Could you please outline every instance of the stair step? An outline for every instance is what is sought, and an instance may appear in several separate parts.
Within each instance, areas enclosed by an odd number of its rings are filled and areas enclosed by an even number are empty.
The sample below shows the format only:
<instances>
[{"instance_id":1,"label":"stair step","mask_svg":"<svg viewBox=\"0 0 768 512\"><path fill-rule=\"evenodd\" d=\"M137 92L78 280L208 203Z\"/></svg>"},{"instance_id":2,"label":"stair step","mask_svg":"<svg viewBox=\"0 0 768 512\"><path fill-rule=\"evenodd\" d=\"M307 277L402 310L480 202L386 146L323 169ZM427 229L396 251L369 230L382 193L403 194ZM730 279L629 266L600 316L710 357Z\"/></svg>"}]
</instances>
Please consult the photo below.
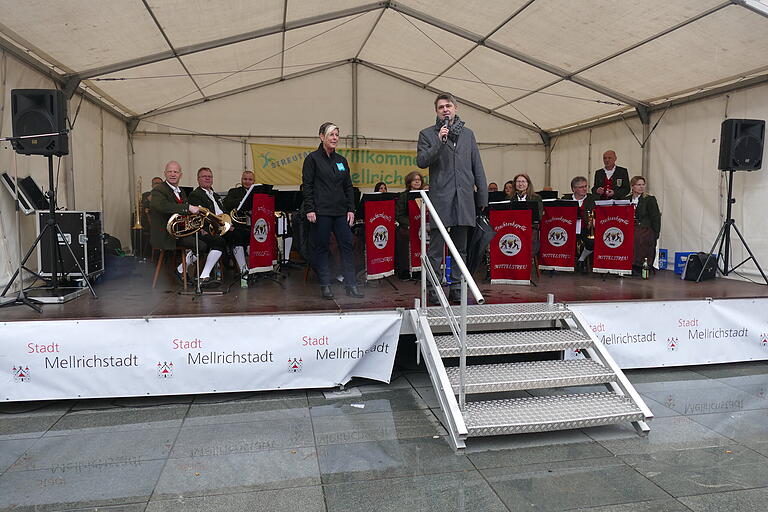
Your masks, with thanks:
<instances>
[{"instance_id":1,"label":"stair step","mask_svg":"<svg viewBox=\"0 0 768 512\"><path fill-rule=\"evenodd\" d=\"M587 359L563 360L474 365L467 366L465 376L465 390L467 394L573 386L603 384L617 380L614 373L597 362ZM459 367L446 367L446 371L455 393L459 394Z\"/></svg>"},{"instance_id":2,"label":"stair step","mask_svg":"<svg viewBox=\"0 0 768 512\"><path fill-rule=\"evenodd\" d=\"M609 392L600 393L577 394L485 401L467 402L464 412L465 423L470 436L484 436L562 430L646 420L643 413L629 398Z\"/></svg>"},{"instance_id":3,"label":"stair step","mask_svg":"<svg viewBox=\"0 0 768 512\"><path fill-rule=\"evenodd\" d=\"M523 353L555 351L585 348L591 346L591 339L577 331L568 329L558 330L507 331L501 331L481 333L467 333L467 356L497 355ZM459 357L460 350L453 334L433 336L441 357Z\"/></svg>"},{"instance_id":4,"label":"stair step","mask_svg":"<svg viewBox=\"0 0 768 512\"><path fill-rule=\"evenodd\" d=\"M544 321L570 318L572 314L563 304L533 303L520 303L516 304L506 304L472 305L467 307L467 324L487 324L532 321ZM427 308L427 319L430 326L448 325L448 320L441 306ZM454 306L450 308L455 316L460 317L460 307Z\"/></svg>"}]
</instances>

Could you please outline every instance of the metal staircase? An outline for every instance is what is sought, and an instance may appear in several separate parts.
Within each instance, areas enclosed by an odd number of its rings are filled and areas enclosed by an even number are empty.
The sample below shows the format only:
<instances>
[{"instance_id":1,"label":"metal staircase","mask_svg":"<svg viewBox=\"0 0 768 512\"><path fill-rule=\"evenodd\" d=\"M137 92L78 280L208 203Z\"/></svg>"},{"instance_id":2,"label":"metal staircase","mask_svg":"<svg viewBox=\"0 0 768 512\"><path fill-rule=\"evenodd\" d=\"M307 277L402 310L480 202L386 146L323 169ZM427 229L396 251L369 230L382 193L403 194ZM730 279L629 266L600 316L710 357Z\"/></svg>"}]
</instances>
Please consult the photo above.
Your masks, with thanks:
<instances>
[{"instance_id":1,"label":"metal staircase","mask_svg":"<svg viewBox=\"0 0 768 512\"><path fill-rule=\"evenodd\" d=\"M471 358L466 365L445 366L444 360L461 360L461 341L450 331L451 317L457 318L461 308L452 306L448 315L443 307L418 308L411 311L419 345L443 411L452 442L456 449L464 449L466 437L551 431L631 422L640 434L646 434L650 429L645 422L653 417L651 412L611 357L580 316L563 305L555 303L468 305L466 316L467 328L465 358ZM472 359L537 353L543 354L542 360L472 364ZM552 352L578 348L585 358L569 360L551 360ZM484 393L518 392L514 398L484 399ZM529 396L519 397L519 391L537 390ZM605 391L593 392L596 385L605 386ZM591 386L586 392L579 392L578 386Z\"/></svg>"},{"instance_id":2,"label":"metal staircase","mask_svg":"<svg viewBox=\"0 0 768 512\"><path fill-rule=\"evenodd\" d=\"M554 297L550 294L546 303L484 305L484 299L426 193L421 191L421 294L410 314L418 342L417 360L423 355L454 449L464 449L467 436L483 436L560 430L630 422L641 435L647 434L652 413L580 314L554 302ZM461 306L450 307L439 279L427 256L427 209L434 229L439 230L454 261L453 279L460 273ZM551 354L577 348L586 358L570 360L552 360ZM427 307L427 279L441 304L437 307ZM605 391L579 390L579 386L605 386ZM486 393L514 395L483 399ZM468 306L468 292L472 293L477 305ZM446 366L444 360L455 361L459 363ZM526 354L524 362L518 362L520 354ZM542 360L531 360L537 352Z\"/></svg>"}]
</instances>

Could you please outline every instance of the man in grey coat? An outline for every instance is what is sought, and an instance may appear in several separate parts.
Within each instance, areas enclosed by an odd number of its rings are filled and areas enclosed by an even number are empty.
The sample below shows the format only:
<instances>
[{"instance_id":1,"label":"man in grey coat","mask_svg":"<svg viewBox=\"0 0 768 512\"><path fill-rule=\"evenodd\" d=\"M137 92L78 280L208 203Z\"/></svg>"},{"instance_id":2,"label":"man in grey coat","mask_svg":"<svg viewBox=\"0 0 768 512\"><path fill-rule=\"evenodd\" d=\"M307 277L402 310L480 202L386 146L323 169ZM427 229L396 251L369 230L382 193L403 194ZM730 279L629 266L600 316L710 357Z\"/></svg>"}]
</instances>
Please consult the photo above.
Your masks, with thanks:
<instances>
[{"instance_id":1,"label":"man in grey coat","mask_svg":"<svg viewBox=\"0 0 768 512\"><path fill-rule=\"evenodd\" d=\"M442 93L435 99L436 123L422 130L419 134L417 149L417 165L421 168L429 168L429 197L445 227L449 228L451 239L466 263L468 231L476 224L476 208L486 208L488 201L487 182L474 134L457 115L458 108L454 97L448 93ZM427 255L434 270L439 270L443 255L443 237L434 225L430 230L430 245ZM451 284L449 300L456 303L460 300L460 272L457 265L452 265ZM430 287L429 302L436 302L435 292ZM475 191L477 191L477 204L475 204Z\"/></svg>"}]
</instances>

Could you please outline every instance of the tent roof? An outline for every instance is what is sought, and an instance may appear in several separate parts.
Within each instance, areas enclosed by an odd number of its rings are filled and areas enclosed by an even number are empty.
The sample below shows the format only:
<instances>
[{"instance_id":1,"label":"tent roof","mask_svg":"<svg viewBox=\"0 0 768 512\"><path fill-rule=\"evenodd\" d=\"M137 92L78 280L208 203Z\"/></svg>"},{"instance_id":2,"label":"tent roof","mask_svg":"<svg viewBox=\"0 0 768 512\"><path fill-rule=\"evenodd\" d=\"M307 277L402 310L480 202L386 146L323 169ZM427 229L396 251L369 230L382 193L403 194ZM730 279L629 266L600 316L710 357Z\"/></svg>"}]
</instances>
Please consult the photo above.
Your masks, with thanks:
<instances>
[{"instance_id":1,"label":"tent roof","mask_svg":"<svg viewBox=\"0 0 768 512\"><path fill-rule=\"evenodd\" d=\"M1 0L0 46L50 70L72 89L78 85L128 117L146 117L346 63L355 62L430 89L450 91L465 102L532 130L553 132L624 112L666 104L671 99L695 95L709 89L768 75L768 0L623 0L584 0L576 3L557 0L488 0L480 2L412 0L392 1L329 0L325 2L301 0L115 0L26 1Z\"/></svg>"}]
</instances>

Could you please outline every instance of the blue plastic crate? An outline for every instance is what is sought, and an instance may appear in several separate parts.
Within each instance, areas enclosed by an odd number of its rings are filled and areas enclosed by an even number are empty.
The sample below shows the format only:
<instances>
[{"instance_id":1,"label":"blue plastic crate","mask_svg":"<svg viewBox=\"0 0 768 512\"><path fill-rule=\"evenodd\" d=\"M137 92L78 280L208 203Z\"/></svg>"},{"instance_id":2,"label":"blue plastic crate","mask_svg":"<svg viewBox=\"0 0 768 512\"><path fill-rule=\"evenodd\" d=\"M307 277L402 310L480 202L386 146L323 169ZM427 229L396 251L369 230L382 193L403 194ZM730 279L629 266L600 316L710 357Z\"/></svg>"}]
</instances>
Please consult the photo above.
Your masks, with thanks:
<instances>
[{"instance_id":1,"label":"blue plastic crate","mask_svg":"<svg viewBox=\"0 0 768 512\"><path fill-rule=\"evenodd\" d=\"M674 274L682 274L689 255L697 252L693 251L691 252L675 252L674 269Z\"/></svg>"}]
</instances>

